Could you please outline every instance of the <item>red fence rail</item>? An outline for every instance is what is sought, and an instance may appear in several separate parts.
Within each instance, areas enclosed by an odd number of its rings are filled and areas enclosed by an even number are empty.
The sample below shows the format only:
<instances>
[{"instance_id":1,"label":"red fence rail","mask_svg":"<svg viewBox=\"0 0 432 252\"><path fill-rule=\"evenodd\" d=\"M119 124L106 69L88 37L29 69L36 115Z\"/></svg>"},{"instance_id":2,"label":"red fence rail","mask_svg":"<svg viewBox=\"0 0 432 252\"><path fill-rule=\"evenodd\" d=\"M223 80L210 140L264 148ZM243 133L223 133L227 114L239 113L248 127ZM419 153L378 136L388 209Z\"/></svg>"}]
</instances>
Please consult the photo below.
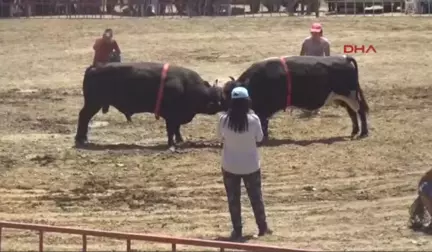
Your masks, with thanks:
<instances>
[{"instance_id":1,"label":"red fence rail","mask_svg":"<svg viewBox=\"0 0 432 252\"><path fill-rule=\"evenodd\" d=\"M304 250L254 244L237 243L231 242L206 240L202 239L194 239L163 236L148 234L129 233L95 230L53 226L45 225L10 222L6 222L0 221L0 252L1 252L1 244L2 232L5 228L27 230L38 231L39 235L39 252L43 252L44 233L60 233L82 235L82 251L87 252L87 236L104 237L115 239L126 240L126 251L131 252L131 241L134 240L162 243L167 243L172 245L172 251L175 252L177 244L204 247L219 248L221 252L227 249L234 249L246 251L278 252L307 252L311 250Z\"/></svg>"}]
</instances>

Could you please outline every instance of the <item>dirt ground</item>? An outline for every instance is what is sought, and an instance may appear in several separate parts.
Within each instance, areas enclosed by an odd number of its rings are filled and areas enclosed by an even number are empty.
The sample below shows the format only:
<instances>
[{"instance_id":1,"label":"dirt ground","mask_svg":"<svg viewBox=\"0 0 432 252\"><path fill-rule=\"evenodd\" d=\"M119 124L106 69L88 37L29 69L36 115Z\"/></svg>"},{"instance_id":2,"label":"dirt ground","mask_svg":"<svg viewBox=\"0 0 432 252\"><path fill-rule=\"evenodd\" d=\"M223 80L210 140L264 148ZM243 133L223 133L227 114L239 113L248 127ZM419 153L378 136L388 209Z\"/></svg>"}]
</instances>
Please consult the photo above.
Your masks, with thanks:
<instances>
[{"instance_id":1,"label":"dirt ground","mask_svg":"<svg viewBox=\"0 0 432 252\"><path fill-rule=\"evenodd\" d=\"M229 235L231 228L220 171L220 150L215 139L216 116L199 116L181 129L188 143L177 153L166 152L166 136L163 120L156 121L152 114L133 115L133 124L128 124L122 114L112 108L108 114L96 114L89 135L89 140L102 146L99 150L78 150L72 147L78 113L83 103L81 89L84 70L92 60L92 44L105 28L112 27L123 52L123 61L166 61L195 69L207 80L227 81L229 75L237 76L253 62L271 56L299 54L301 41L308 35L308 29L314 18L275 17L271 18L236 18L76 20L0 20L0 116L0 220L31 222L119 231L152 233L212 239ZM370 137L359 141L347 140L351 130L350 118L342 108L325 107L320 116L310 119L299 119L295 113L281 112L270 122L271 135L274 139L269 145L261 147L264 196L269 222L276 234L252 242L292 247L331 250L432 250L429 237L407 229L408 208L415 197L417 183L423 173L432 167L432 89L430 85L431 31L429 18L393 17L328 17L321 19L325 35L332 41L332 54L343 54L343 44L372 44L378 53L356 55L359 64L360 80L370 107ZM2 249L7 250L37 250L37 233L9 230L3 233ZM47 235L44 248L50 250L81 249L81 236ZM88 250L125 250L125 242L106 239L90 239ZM247 197L243 189L243 214L246 235L254 233L256 228ZM170 245L133 242L132 249L170 249Z\"/></svg>"}]
</instances>

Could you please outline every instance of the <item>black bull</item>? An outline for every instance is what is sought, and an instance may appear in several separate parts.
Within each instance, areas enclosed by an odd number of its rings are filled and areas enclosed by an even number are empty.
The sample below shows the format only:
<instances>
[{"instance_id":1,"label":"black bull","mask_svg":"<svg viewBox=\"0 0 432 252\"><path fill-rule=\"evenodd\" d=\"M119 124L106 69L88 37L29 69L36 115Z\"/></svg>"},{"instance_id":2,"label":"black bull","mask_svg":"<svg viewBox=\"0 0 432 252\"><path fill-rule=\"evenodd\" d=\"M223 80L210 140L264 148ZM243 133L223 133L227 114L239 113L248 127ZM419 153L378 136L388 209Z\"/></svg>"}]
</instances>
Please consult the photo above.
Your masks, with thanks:
<instances>
[{"instance_id":1,"label":"black bull","mask_svg":"<svg viewBox=\"0 0 432 252\"><path fill-rule=\"evenodd\" d=\"M87 67L84 77L83 83L84 105L79 114L78 127L75 139L77 145L85 144L87 140L88 124L92 117L103 107L103 113L108 112L109 106L113 106L128 118L135 113L147 112L154 113L158 99L159 88L163 87L163 93L160 100L159 113L161 117L165 119L169 148L174 146L173 136L178 143L183 141L180 131L180 126L191 122L196 114L215 114L221 110L222 89L211 85L200 77L195 71L178 66L169 66L165 78L161 78L164 64L144 62L146 63L110 63L100 68Z\"/></svg>"},{"instance_id":2,"label":"black bull","mask_svg":"<svg viewBox=\"0 0 432 252\"><path fill-rule=\"evenodd\" d=\"M361 121L361 129L360 138L368 136L367 115L369 109L358 80L358 68L356 60L349 56L334 56L326 57L304 56L292 56L294 57L273 58L252 64L236 81L232 76L230 81L224 85L224 99L229 102L230 92L235 86L243 86L248 89L252 103L252 108L261 120L264 135L268 138L268 119L277 112L291 106L308 110L315 110L333 101L346 109L352 121L352 130L351 137L355 137L359 132L357 113ZM288 92L290 86L291 92ZM225 101L225 109L227 104Z\"/></svg>"}]
</instances>

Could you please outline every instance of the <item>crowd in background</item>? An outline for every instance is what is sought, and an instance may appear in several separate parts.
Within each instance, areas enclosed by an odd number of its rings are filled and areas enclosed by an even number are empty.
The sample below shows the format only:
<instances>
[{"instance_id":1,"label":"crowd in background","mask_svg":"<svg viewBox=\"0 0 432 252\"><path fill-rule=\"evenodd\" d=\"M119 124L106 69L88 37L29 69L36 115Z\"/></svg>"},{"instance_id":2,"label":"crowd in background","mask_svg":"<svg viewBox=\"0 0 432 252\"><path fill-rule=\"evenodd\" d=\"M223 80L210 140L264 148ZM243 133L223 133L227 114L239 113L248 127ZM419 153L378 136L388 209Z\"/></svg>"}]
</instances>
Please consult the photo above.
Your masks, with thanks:
<instances>
[{"instance_id":1,"label":"crowd in background","mask_svg":"<svg viewBox=\"0 0 432 252\"><path fill-rule=\"evenodd\" d=\"M145 16L162 15L172 13L191 16L206 15L231 15L231 0L0 0L0 17L20 16L63 15L92 15L107 14L118 15Z\"/></svg>"}]
</instances>

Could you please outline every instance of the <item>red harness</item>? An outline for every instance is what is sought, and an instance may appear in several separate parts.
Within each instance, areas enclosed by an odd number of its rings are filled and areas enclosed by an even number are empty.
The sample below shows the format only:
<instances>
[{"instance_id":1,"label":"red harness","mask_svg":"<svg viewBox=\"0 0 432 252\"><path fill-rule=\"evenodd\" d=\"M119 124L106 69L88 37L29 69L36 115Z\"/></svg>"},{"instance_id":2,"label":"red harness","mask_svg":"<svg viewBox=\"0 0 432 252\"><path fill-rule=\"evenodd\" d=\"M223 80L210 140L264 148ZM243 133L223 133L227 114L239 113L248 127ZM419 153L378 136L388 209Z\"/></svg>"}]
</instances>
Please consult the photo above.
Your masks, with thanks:
<instances>
[{"instance_id":1,"label":"red harness","mask_svg":"<svg viewBox=\"0 0 432 252\"><path fill-rule=\"evenodd\" d=\"M291 105L292 88L291 77L289 69L287 65L284 57L281 57L280 60L285 71L286 75L287 94L287 98L286 107L290 107Z\"/></svg>"},{"instance_id":2,"label":"red harness","mask_svg":"<svg viewBox=\"0 0 432 252\"><path fill-rule=\"evenodd\" d=\"M169 67L169 63L165 63L162 70L161 75L161 80L158 92L155 109L154 112L156 120L157 120L161 117L159 116L160 108L163 96L165 82L167 75Z\"/></svg>"}]
</instances>

